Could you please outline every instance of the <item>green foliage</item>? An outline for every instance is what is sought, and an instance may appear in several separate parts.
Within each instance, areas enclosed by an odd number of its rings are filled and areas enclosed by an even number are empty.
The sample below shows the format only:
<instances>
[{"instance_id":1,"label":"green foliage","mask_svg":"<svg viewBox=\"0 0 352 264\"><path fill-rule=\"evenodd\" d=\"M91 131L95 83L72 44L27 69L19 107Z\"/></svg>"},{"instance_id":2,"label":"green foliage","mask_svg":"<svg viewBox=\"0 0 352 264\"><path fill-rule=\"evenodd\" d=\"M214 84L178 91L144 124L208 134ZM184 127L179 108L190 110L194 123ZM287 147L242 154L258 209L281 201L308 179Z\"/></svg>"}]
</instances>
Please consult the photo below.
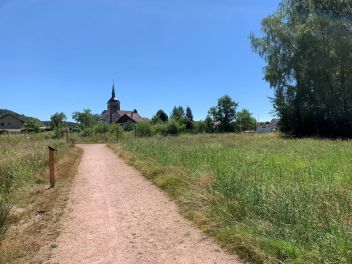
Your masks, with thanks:
<instances>
[{"instance_id":1,"label":"green foliage","mask_svg":"<svg viewBox=\"0 0 352 264\"><path fill-rule=\"evenodd\" d=\"M97 115L93 114L90 109L84 109L83 112L75 112L72 114L72 118L77 122L80 123L80 126L82 129L87 128L91 128L98 123L98 119Z\"/></svg>"},{"instance_id":2,"label":"green foliage","mask_svg":"<svg viewBox=\"0 0 352 264\"><path fill-rule=\"evenodd\" d=\"M257 121L247 109L243 109L243 110L237 113L236 122L236 131L240 132L247 131L256 131L257 125Z\"/></svg>"},{"instance_id":3,"label":"green foliage","mask_svg":"<svg viewBox=\"0 0 352 264\"><path fill-rule=\"evenodd\" d=\"M181 123L183 123L185 118L185 114L184 110L182 106L178 106L178 107L175 106L172 111L170 118L171 119L176 122Z\"/></svg>"},{"instance_id":4,"label":"green foliage","mask_svg":"<svg viewBox=\"0 0 352 264\"><path fill-rule=\"evenodd\" d=\"M173 120L169 122L167 126L167 133L168 135L172 135L175 136L179 134L180 130L176 122L177 121L173 121Z\"/></svg>"},{"instance_id":5,"label":"green foliage","mask_svg":"<svg viewBox=\"0 0 352 264\"><path fill-rule=\"evenodd\" d=\"M234 102L230 96L226 95L218 99L218 103L217 106L210 108L209 113L209 114L214 122L218 123L217 127L218 127L219 132L233 132L234 130L234 124L236 117L236 109L238 105L238 103Z\"/></svg>"},{"instance_id":6,"label":"green foliage","mask_svg":"<svg viewBox=\"0 0 352 264\"><path fill-rule=\"evenodd\" d=\"M58 112L51 116L51 126L54 130L56 139L57 138L61 138L65 125L64 121L68 118L66 116L63 112L59 113Z\"/></svg>"},{"instance_id":7,"label":"green foliage","mask_svg":"<svg viewBox=\"0 0 352 264\"><path fill-rule=\"evenodd\" d=\"M185 126L188 131L192 131L194 129L194 125L193 114L191 108L189 106L186 108L185 123L184 121L185 125Z\"/></svg>"},{"instance_id":8,"label":"green foliage","mask_svg":"<svg viewBox=\"0 0 352 264\"><path fill-rule=\"evenodd\" d=\"M152 122L154 124L168 122L169 119L167 114L162 110L158 110L158 111L154 117L153 115Z\"/></svg>"},{"instance_id":9,"label":"green foliage","mask_svg":"<svg viewBox=\"0 0 352 264\"><path fill-rule=\"evenodd\" d=\"M28 118L26 122L25 129L24 127L24 132L31 132L36 133L40 132L40 128L42 125L42 123L36 119L32 118Z\"/></svg>"},{"instance_id":10,"label":"green foliage","mask_svg":"<svg viewBox=\"0 0 352 264\"><path fill-rule=\"evenodd\" d=\"M153 133L154 135L158 135L167 136L168 132L168 124L166 123L162 123L164 124L157 124L153 125Z\"/></svg>"},{"instance_id":11,"label":"green foliage","mask_svg":"<svg viewBox=\"0 0 352 264\"><path fill-rule=\"evenodd\" d=\"M214 128L214 122L212 118L208 115L204 121L204 128L206 133L213 133L215 129Z\"/></svg>"},{"instance_id":12,"label":"green foliage","mask_svg":"<svg viewBox=\"0 0 352 264\"><path fill-rule=\"evenodd\" d=\"M127 132L132 131L134 130L136 125L135 124L134 122L130 121L127 122L122 125L122 128L125 129L123 130Z\"/></svg>"},{"instance_id":13,"label":"green foliage","mask_svg":"<svg viewBox=\"0 0 352 264\"><path fill-rule=\"evenodd\" d=\"M56 140L46 139L46 135L36 134L28 138L28 136L18 135L0 136L0 207L0 235L4 230L4 226L6 222L6 218L13 201L13 194L20 188L27 185L36 183L39 179L39 173L47 166L48 154L47 146L49 145L60 150L57 154L59 158L69 149L63 140Z\"/></svg>"},{"instance_id":14,"label":"green foliage","mask_svg":"<svg viewBox=\"0 0 352 264\"><path fill-rule=\"evenodd\" d=\"M205 125L204 121L197 121L195 122L194 123L194 132L197 133L205 133Z\"/></svg>"},{"instance_id":15,"label":"green foliage","mask_svg":"<svg viewBox=\"0 0 352 264\"><path fill-rule=\"evenodd\" d=\"M59 129L64 127L65 125L64 121L67 119L66 115L62 112L60 113L55 113L55 114L51 116L51 125L53 129Z\"/></svg>"},{"instance_id":16,"label":"green foliage","mask_svg":"<svg viewBox=\"0 0 352 264\"><path fill-rule=\"evenodd\" d=\"M182 211L220 241L223 246L230 250L235 249L239 254L259 263L352 263L352 222L352 189L350 173L352 169L352 144L348 141L336 141L309 139L286 139L271 135L258 135L228 134L226 135L205 135L158 138L145 138L137 141L126 139L122 144L123 148L133 153L140 169L148 175L155 175L153 179L176 199ZM196 218L201 215L201 222Z\"/></svg>"},{"instance_id":17,"label":"green foliage","mask_svg":"<svg viewBox=\"0 0 352 264\"><path fill-rule=\"evenodd\" d=\"M80 134L82 137L90 137L94 135L94 129L90 127L86 127L86 128L81 129Z\"/></svg>"},{"instance_id":18,"label":"green foliage","mask_svg":"<svg viewBox=\"0 0 352 264\"><path fill-rule=\"evenodd\" d=\"M283 0L277 12L262 21L263 37L256 37L252 34L251 39L254 50L266 60L265 77L275 91L273 102L277 114L281 119L280 124L280 130L296 136L307 136L316 135L328 137L352 137L352 30L352 2L344 0L331 1L327 0Z\"/></svg>"},{"instance_id":19,"label":"green foliage","mask_svg":"<svg viewBox=\"0 0 352 264\"><path fill-rule=\"evenodd\" d=\"M140 137L149 137L153 135L153 131L152 126L149 122L141 122L136 125L136 135Z\"/></svg>"},{"instance_id":20,"label":"green foliage","mask_svg":"<svg viewBox=\"0 0 352 264\"><path fill-rule=\"evenodd\" d=\"M103 134L108 133L112 131L111 125L107 123L100 122L96 124L93 128L93 132L96 134Z\"/></svg>"}]
</instances>

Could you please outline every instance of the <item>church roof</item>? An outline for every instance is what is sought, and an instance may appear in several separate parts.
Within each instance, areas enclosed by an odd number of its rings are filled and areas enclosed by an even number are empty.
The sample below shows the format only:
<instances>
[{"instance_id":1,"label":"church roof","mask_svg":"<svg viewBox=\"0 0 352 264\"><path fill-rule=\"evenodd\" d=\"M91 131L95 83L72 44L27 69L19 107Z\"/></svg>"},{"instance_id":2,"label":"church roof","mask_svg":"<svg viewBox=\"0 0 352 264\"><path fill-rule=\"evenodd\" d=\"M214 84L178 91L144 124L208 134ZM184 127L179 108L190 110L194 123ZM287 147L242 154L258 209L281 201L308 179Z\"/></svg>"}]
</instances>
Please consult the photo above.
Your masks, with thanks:
<instances>
[{"instance_id":1,"label":"church roof","mask_svg":"<svg viewBox=\"0 0 352 264\"><path fill-rule=\"evenodd\" d=\"M117 123L120 123L120 121L128 119L136 123L148 121L149 119L141 117L139 114L132 111L133 112L129 112L122 115L117 121Z\"/></svg>"}]
</instances>

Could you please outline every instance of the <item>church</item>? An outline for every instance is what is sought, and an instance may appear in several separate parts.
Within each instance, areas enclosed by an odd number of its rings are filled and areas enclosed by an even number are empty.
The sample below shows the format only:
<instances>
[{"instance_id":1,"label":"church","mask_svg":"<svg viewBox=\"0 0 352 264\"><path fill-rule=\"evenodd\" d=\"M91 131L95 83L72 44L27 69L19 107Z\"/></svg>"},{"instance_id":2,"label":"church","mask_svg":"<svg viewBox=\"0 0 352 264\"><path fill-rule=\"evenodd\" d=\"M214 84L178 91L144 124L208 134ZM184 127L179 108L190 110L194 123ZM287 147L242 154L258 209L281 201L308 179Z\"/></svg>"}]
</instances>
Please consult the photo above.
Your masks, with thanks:
<instances>
[{"instance_id":1,"label":"church","mask_svg":"<svg viewBox=\"0 0 352 264\"><path fill-rule=\"evenodd\" d=\"M112 95L108 102L107 103L107 110L104 110L101 116L100 116L99 120L108 123L114 123L123 124L128 122L137 123L148 121L150 120L148 119L140 116L137 110L135 109L132 111L121 110L120 107L120 101L116 98L114 85L113 83L112 90Z\"/></svg>"}]
</instances>

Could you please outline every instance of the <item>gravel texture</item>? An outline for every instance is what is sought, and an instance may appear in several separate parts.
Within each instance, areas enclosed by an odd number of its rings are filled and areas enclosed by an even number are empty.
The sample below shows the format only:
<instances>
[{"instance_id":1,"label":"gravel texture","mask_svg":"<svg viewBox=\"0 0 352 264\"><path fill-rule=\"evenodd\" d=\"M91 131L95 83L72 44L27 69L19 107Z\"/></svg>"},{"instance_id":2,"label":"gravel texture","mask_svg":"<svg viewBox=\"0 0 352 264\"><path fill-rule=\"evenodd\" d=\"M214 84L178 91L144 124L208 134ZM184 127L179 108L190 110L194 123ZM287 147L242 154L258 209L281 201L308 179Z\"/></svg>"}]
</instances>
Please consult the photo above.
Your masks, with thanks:
<instances>
[{"instance_id":1,"label":"gravel texture","mask_svg":"<svg viewBox=\"0 0 352 264\"><path fill-rule=\"evenodd\" d=\"M129 264L146 263L160 264L175 263L205 263L241 263L238 258L225 252L210 238L206 236L178 213L176 205L162 192L148 181L136 170L129 166L104 145L96 145L80 145L84 152L75 180L67 212L64 218L63 230L57 242L57 248L54 248L52 258L46 263L82 263L86 264L113 263Z\"/></svg>"}]
</instances>

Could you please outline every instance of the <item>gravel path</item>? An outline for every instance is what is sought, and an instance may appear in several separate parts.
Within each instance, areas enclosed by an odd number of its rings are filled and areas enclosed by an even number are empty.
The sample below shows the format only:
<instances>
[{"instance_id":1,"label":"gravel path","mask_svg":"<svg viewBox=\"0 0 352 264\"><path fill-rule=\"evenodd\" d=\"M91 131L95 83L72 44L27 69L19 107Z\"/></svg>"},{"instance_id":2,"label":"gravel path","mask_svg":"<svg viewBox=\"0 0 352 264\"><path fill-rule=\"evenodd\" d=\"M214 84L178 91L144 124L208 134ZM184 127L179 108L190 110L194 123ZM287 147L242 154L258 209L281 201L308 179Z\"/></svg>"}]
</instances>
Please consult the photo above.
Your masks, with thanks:
<instances>
[{"instance_id":1,"label":"gravel path","mask_svg":"<svg viewBox=\"0 0 352 264\"><path fill-rule=\"evenodd\" d=\"M71 196L69 209L64 221L63 231L57 242L58 247L53 250L53 256L48 263L82 263L86 264L113 263L129 264L148 263L156 264L181 263L199 263L203 264L212 263L240 263L237 258L226 253L216 245L213 241L198 230L188 221L178 214L175 204L168 199L166 195L144 178L138 171L127 165L108 148L104 145L80 145L84 152L75 180Z\"/></svg>"}]
</instances>

